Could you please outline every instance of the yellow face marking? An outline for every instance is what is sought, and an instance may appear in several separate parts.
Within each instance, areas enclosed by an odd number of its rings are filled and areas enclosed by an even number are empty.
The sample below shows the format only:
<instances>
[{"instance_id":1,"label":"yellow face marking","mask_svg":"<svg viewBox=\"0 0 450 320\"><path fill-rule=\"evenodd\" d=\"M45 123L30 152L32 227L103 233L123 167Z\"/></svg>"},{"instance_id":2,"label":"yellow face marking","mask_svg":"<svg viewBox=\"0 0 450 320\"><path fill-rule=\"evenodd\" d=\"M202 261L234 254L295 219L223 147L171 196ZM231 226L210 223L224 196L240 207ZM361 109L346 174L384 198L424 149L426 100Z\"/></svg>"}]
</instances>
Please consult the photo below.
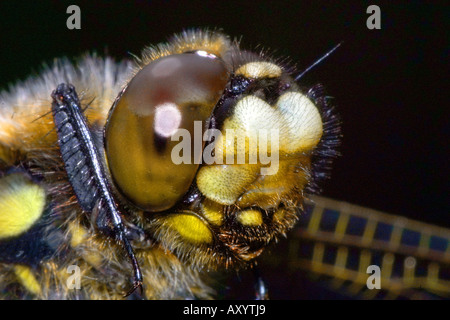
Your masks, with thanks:
<instances>
[{"instance_id":1,"label":"yellow face marking","mask_svg":"<svg viewBox=\"0 0 450 320\"><path fill-rule=\"evenodd\" d=\"M258 210L250 209L252 210L247 210L239 212L237 215L237 219L242 225L247 226L257 226L262 225L263 221L261 212Z\"/></svg>"},{"instance_id":2,"label":"yellow face marking","mask_svg":"<svg viewBox=\"0 0 450 320\"><path fill-rule=\"evenodd\" d=\"M249 184L254 181L259 171L260 165L215 165L213 166L205 166L200 169L197 176L197 184L201 192L208 198L224 205L230 205L235 203L235 202Z\"/></svg>"},{"instance_id":3,"label":"yellow face marking","mask_svg":"<svg viewBox=\"0 0 450 320\"><path fill-rule=\"evenodd\" d=\"M223 223L223 206L215 202L208 199L205 199L202 203L201 208L203 215L211 224L219 226Z\"/></svg>"},{"instance_id":4,"label":"yellow face marking","mask_svg":"<svg viewBox=\"0 0 450 320\"><path fill-rule=\"evenodd\" d=\"M282 198L295 187L302 189L309 179L310 158L301 154L311 152L322 136L322 122L320 114L315 105L305 95L295 92L288 92L280 96L274 107L256 96L247 96L241 99L236 103L233 115L225 120L221 135L216 141L214 147L216 159L223 159L223 165L212 165L200 167L197 177L197 184L201 192L209 199L224 205L230 205L237 202L242 207L257 205L263 208L276 206ZM268 145L266 151L270 150L271 156L279 154L279 159L275 156L269 166L275 169L272 174L262 174L260 163L252 164L249 159L259 159L260 143L260 134L264 134L267 138ZM234 155L243 154L242 149L245 153L245 162L236 164L229 163L228 159L240 159ZM227 129L233 129L238 138L234 139L228 139ZM272 130L276 130L277 136L272 136ZM246 140L238 136L243 135Z\"/></svg>"},{"instance_id":5,"label":"yellow face marking","mask_svg":"<svg viewBox=\"0 0 450 320\"><path fill-rule=\"evenodd\" d=\"M270 151L289 154L309 151L316 146L322 136L323 130L322 120L319 111L309 98L299 92L287 92L279 97L274 106L269 105L267 102L255 96L247 96L241 99L236 103L233 116L225 120L222 135L217 141L215 147L216 157L222 157L226 161L227 152L237 154L235 140L232 145L226 138L226 129L232 129L239 135L243 135L249 138L246 140L245 151L247 155L256 155L260 148L258 141L262 134L269 135L268 141L272 141L272 129L278 133L279 145L278 149Z\"/></svg>"},{"instance_id":6,"label":"yellow face marking","mask_svg":"<svg viewBox=\"0 0 450 320\"><path fill-rule=\"evenodd\" d=\"M213 239L211 232L204 222L197 217L193 215L183 214L174 214L167 217L166 224L169 228L177 232L183 239L188 241L194 244L211 243Z\"/></svg>"},{"instance_id":7,"label":"yellow face marking","mask_svg":"<svg viewBox=\"0 0 450 320\"><path fill-rule=\"evenodd\" d=\"M14 268L14 272L17 277L22 285L30 292L35 295L37 295L41 292L41 288L38 282L30 268L25 266L19 265L15 265Z\"/></svg>"},{"instance_id":8,"label":"yellow face marking","mask_svg":"<svg viewBox=\"0 0 450 320\"><path fill-rule=\"evenodd\" d=\"M280 130L282 124L279 113L265 101L255 96L250 95L239 100L236 104L234 109L233 116L225 120L222 131L222 135L217 140L215 144L215 152L217 158L223 157L224 163L227 163L227 157L238 154L238 147L242 145L241 138L244 142L244 145L246 158L251 157L257 157L259 149L259 142L262 135L266 136L271 134L271 129ZM267 139L271 142L271 136ZM228 130L232 134L228 135Z\"/></svg>"},{"instance_id":9,"label":"yellow face marking","mask_svg":"<svg viewBox=\"0 0 450 320\"><path fill-rule=\"evenodd\" d=\"M281 160L279 164L279 169L277 173L273 175L260 175L255 182L246 187L246 192L238 200L236 204L241 207L247 207L256 205L265 209L276 207L280 202L284 198L296 188L298 189L302 189L309 179L309 174L307 170L305 171L299 168L309 168L310 164L310 158L306 157L300 157L293 159Z\"/></svg>"},{"instance_id":10,"label":"yellow face marking","mask_svg":"<svg viewBox=\"0 0 450 320\"><path fill-rule=\"evenodd\" d=\"M298 92L287 92L279 97L278 101L276 103L277 108L280 112L282 114L287 131L285 136L280 135L280 145L283 145L286 152L295 152L308 151L317 145L323 133L323 129L322 120L318 109L306 96Z\"/></svg>"},{"instance_id":11,"label":"yellow face marking","mask_svg":"<svg viewBox=\"0 0 450 320\"><path fill-rule=\"evenodd\" d=\"M251 62L239 67L236 71L236 75L241 75L247 78L251 78L255 79L262 78L270 78L281 77L282 71L280 67L272 63L268 62Z\"/></svg>"},{"instance_id":12,"label":"yellow face marking","mask_svg":"<svg viewBox=\"0 0 450 320\"><path fill-rule=\"evenodd\" d=\"M32 181L23 174L12 174L0 179L0 239L17 236L28 230L41 216L45 208L46 198L45 190L40 186Z\"/></svg>"}]
</instances>

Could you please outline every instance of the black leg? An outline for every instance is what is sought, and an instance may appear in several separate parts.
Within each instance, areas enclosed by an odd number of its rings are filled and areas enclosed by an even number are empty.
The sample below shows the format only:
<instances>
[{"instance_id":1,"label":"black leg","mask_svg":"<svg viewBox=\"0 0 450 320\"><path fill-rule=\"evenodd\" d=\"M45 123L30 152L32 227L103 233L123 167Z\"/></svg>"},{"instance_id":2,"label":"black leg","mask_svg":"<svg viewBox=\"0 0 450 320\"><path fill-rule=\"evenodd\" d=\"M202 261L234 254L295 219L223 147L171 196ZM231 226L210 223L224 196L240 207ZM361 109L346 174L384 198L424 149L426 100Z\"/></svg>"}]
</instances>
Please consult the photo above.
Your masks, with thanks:
<instances>
[{"instance_id":1,"label":"black leg","mask_svg":"<svg viewBox=\"0 0 450 320\"><path fill-rule=\"evenodd\" d=\"M60 84L52 94L53 101L52 108L54 120L58 135L58 141L68 177L81 207L84 211L91 212L96 208L99 216L95 221L107 221L113 234L122 244L132 264L134 275L133 287L126 295L131 295L138 287L142 292L142 284L143 280L141 271L129 240L126 236L126 228L112 195L100 157L82 111L76 91L72 85ZM101 230L105 226L99 226Z\"/></svg>"}]
</instances>

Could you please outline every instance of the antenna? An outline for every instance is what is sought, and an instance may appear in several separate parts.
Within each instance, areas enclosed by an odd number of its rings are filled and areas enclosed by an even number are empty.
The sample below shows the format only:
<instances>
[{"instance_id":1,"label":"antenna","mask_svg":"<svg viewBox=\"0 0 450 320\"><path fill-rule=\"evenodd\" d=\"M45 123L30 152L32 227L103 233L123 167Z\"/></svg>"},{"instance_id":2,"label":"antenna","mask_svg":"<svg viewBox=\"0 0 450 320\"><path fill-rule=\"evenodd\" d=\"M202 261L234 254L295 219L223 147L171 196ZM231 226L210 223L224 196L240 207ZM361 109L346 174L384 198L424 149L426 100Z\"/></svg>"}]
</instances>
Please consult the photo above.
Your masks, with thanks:
<instances>
[{"instance_id":1,"label":"antenna","mask_svg":"<svg viewBox=\"0 0 450 320\"><path fill-rule=\"evenodd\" d=\"M307 68L300 74L295 78L295 81L297 81L306 73L322 61L326 58L338 48L344 42L340 42L334 47L330 50L324 55L313 63L312 65Z\"/></svg>"}]
</instances>

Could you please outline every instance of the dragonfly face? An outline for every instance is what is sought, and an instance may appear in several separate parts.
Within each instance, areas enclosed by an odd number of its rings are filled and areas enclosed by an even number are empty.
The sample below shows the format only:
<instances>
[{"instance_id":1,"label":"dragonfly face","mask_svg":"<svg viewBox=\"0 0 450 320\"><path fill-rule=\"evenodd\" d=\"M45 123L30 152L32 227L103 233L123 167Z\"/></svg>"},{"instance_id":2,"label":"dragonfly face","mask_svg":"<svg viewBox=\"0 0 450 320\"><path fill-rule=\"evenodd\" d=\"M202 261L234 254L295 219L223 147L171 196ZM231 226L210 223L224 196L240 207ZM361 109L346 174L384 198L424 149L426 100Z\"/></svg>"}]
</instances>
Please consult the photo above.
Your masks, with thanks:
<instances>
[{"instance_id":1,"label":"dragonfly face","mask_svg":"<svg viewBox=\"0 0 450 320\"><path fill-rule=\"evenodd\" d=\"M51 69L2 95L0 155L1 184L0 199L7 217L0 221L1 266L6 275L0 281L3 291L12 286L18 292L41 298L120 298L127 289L133 272L134 288L143 286L142 296L147 298L208 297L211 291L201 278L200 270L250 267L267 246L286 234L294 225L302 211L306 191L311 192L325 175L339 141L339 125L321 85L303 91L296 82L294 69L264 55L240 49L239 43L218 32L202 31L187 31L174 37L167 43L145 49L136 64L88 56L80 60L77 67L61 60ZM66 271L70 265L79 271L77 280L82 290L71 290L67 283L74 280ZM20 259L14 259L14 252L21 250L26 254ZM39 243L42 250L34 251L32 242ZM23 215L26 206L30 214Z\"/></svg>"}]
</instances>

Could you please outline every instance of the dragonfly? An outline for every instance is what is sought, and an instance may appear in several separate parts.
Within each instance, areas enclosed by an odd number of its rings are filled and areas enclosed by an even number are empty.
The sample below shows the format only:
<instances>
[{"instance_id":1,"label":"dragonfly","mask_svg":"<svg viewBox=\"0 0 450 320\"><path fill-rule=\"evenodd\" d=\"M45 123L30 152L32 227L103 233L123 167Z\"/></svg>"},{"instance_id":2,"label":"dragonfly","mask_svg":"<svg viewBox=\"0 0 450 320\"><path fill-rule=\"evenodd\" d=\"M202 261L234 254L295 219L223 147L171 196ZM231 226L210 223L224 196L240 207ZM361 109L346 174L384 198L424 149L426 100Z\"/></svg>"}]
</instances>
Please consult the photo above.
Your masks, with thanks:
<instances>
[{"instance_id":1,"label":"dragonfly","mask_svg":"<svg viewBox=\"0 0 450 320\"><path fill-rule=\"evenodd\" d=\"M62 59L36 79L32 77L2 95L0 139L0 204L4 212L0 220L0 292L7 298L103 299L134 298L208 298L215 295L203 279L204 269L250 267L257 277L257 298L276 297L277 290L266 290L265 283L281 283L285 275L312 274L315 283L329 283L330 290L364 298L402 298L449 297L449 230L310 194L317 180L324 178L340 138L338 119L321 84L306 90L299 85L300 78L338 48L340 43L301 73L264 53L240 49L240 43L219 32L192 30L174 36L169 42L146 48L138 61L116 63L110 59L87 55L76 65ZM192 163L176 166L170 150L177 145L172 138L180 127L195 135L195 120L208 130L247 128L253 133L261 128L280 128L282 158L277 164L274 177L262 170L262 163L215 165L195 162L205 148L216 145L214 157L219 154L228 161L229 144L219 135L204 144ZM70 284L69 269L82 271L84 290L76 291ZM271 280L269 269L279 270ZM267 246L270 253L258 258ZM262 145L248 151L247 157ZM300 288L291 281L289 288Z\"/></svg>"}]
</instances>

